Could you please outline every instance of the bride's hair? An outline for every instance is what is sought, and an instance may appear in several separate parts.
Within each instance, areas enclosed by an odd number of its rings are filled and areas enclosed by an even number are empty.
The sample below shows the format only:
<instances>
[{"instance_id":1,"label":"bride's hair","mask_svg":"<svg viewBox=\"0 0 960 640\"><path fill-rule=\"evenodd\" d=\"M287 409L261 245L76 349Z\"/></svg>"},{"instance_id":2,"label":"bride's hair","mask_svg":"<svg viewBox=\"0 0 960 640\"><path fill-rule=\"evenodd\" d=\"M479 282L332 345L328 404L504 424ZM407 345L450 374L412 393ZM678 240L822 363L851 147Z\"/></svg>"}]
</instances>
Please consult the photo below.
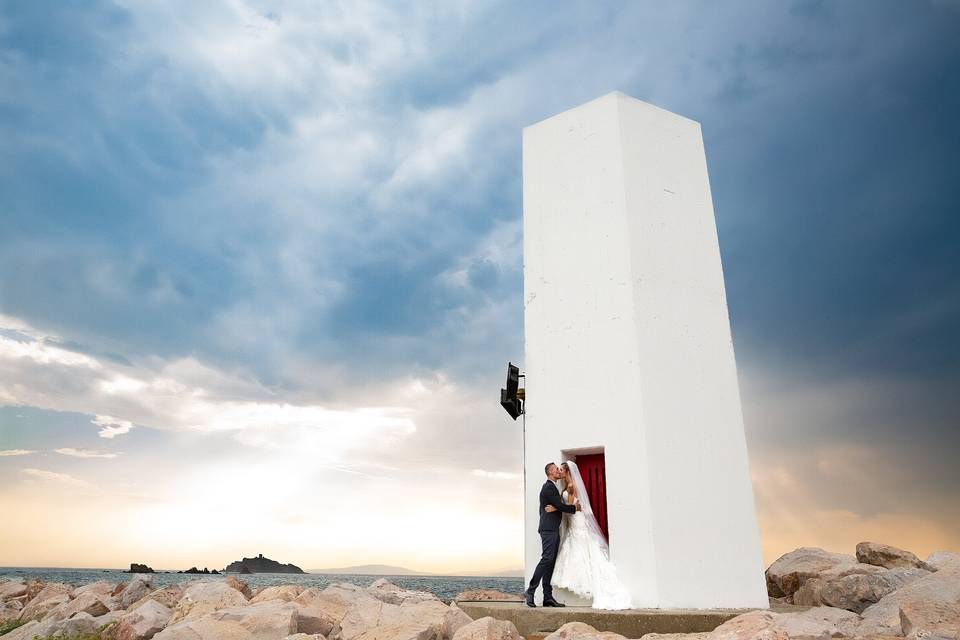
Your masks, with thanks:
<instances>
[{"instance_id":1,"label":"bride's hair","mask_svg":"<svg viewBox=\"0 0 960 640\"><path fill-rule=\"evenodd\" d=\"M563 462L560 466L565 470L567 474L564 480L565 488L570 491L572 487L572 493L577 493L577 487L573 477L570 473L570 468L568 462Z\"/></svg>"}]
</instances>

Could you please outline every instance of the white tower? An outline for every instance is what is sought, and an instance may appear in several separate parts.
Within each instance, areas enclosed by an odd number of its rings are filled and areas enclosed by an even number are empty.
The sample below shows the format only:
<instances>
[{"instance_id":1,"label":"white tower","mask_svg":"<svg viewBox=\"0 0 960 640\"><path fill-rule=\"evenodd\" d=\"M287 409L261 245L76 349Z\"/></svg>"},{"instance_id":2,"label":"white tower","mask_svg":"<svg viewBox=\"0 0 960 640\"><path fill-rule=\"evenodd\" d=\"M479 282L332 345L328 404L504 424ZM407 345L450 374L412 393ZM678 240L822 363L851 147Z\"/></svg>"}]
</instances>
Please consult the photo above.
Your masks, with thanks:
<instances>
[{"instance_id":1,"label":"white tower","mask_svg":"<svg viewBox=\"0 0 960 640\"><path fill-rule=\"evenodd\" d=\"M760 608L768 606L718 242L700 124L619 93L613 93L523 129L526 422L525 451L525 562L528 581L540 555L537 503L546 461L578 458L594 503L595 511L606 510L611 556L637 607L684 608Z\"/></svg>"}]
</instances>

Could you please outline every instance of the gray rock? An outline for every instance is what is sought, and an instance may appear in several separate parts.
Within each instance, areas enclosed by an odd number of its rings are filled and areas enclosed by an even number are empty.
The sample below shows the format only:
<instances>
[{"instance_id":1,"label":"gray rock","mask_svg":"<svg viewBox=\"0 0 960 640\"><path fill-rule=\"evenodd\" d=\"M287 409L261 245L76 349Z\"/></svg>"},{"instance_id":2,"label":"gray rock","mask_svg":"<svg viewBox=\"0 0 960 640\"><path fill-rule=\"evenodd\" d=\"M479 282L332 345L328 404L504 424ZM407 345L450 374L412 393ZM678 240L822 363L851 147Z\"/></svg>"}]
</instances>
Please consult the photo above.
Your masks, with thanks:
<instances>
[{"instance_id":1,"label":"gray rock","mask_svg":"<svg viewBox=\"0 0 960 640\"><path fill-rule=\"evenodd\" d=\"M246 605L248 601L240 592L221 581L198 581L187 587L173 611L169 624L172 625L182 621L203 616L218 610Z\"/></svg>"},{"instance_id":2,"label":"gray rock","mask_svg":"<svg viewBox=\"0 0 960 640\"><path fill-rule=\"evenodd\" d=\"M791 596L809 579L819 577L829 571L831 576L838 577L852 573L868 572L873 569L865 569L870 565L863 565L850 555L831 552L818 548L803 547L785 554L772 563L766 571L766 576L769 595L773 597Z\"/></svg>"},{"instance_id":3,"label":"gray rock","mask_svg":"<svg viewBox=\"0 0 960 640\"><path fill-rule=\"evenodd\" d=\"M60 621L54 635L70 638L92 634L99 629L94 617L89 614L81 611L69 619Z\"/></svg>"},{"instance_id":4,"label":"gray rock","mask_svg":"<svg viewBox=\"0 0 960 640\"><path fill-rule=\"evenodd\" d=\"M137 574L127 583L119 594L119 598L120 608L127 609L136 602L149 595L153 590L152 577L148 574Z\"/></svg>"},{"instance_id":5,"label":"gray rock","mask_svg":"<svg viewBox=\"0 0 960 640\"><path fill-rule=\"evenodd\" d=\"M861 542L856 545L856 557L859 562L888 568L903 567L918 567L928 569L925 563L912 553L886 544L870 542Z\"/></svg>"},{"instance_id":6,"label":"gray rock","mask_svg":"<svg viewBox=\"0 0 960 640\"><path fill-rule=\"evenodd\" d=\"M372 596L384 602L391 604L400 605L406 602L419 602L433 600L438 600L432 593L402 589L383 578L377 580L367 588L367 592Z\"/></svg>"},{"instance_id":7,"label":"gray rock","mask_svg":"<svg viewBox=\"0 0 960 640\"><path fill-rule=\"evenodd\" d=\"M311 634L322 634L326 636L339 632L340 624L349 609L348 604L340 597L334 594L329 594L315 588L308 588L300 593L293 602L297 608L297 626L299 631Z\"/></svg>"},{"instance_id":8,"label":"gray rock","mask_svg":"<svg viewBox=\"0 0 960 640\"><path fill-rule=\"evenodd\" d=\"M77 597L82 594L87 593L92 593L106 597L111 597L116 586L115 584L110 583L103 581L99 581L78 587L73 590L73 596Z\"/></svg>"},{"instance_id":9,"label":"gray rock","mask_svg":"<svg viewBox=\"0 0 960 640\"><path fill-rule=\"evenodd\" d=\"M491 617L483 617L459 628L454 635L452 640L522 640L517 628L512 622L495 619Z\"/></svg>"},{"instance_id":10,"label":"gray rock","mask_svg":"<svg viewBox=\"0 0 960 640\"><path fill-rule=\"evenodd\" d=\"M53 636L57 638L70 638L96 632L99 628L93 617L88 614L80 612L70 619L64 620L57 620L51 619L37 622L33 620L3 636L3 640L32 640L37 637L46 638Z\"/></svg>"},{"instance_id":11,"label":"gray rock","mask_svg":"<svg viewBox=\"0 0 960 640\"><path fill-rule=\"evenodd\" d=\"M27 585L20 581L7 581L9 582L0 583L0 601L3 601L28 594L28 589Z\"/></svg>"},{"instance_id":12,"label":"gray rock","mask_svg":"<svg viewBox=\"0 0 960 640\"><path fill-rule=\"evenodd\" d=\"M175 608L182 597L185 590L183 586L174 584L153 591L137 601L128 606L126 610L132 610L144 603L147 599L153 600L171 609Z\"/></svg>"},{"instance_id":13,"label":"gray rock","mask_svg":"<svg viewBox=\"0 0 960 640\"><path fill-rule=\"evenodd\" d=\"M611 632L600 632L590 625L577 621L573 621L565 624L552 633L546 636L545 640L626 640L625 636Z\"/></svg>"},{"instance_id":14,"label":"gray rock","mask_svg":"<svg viewBox=\"0 0 960 640\"><path fill-rule=\"evenodd\" d=\"M251 600L252 604L272 600L279 600L287 602L293 601L304 589L302 586L287 584L267 587L259 591Z\"/></svg>"},{"instance_id":15,"label":"gray rock","mask_svg":"<svg viewBox=\"0 0 960 640\"><path fill-rule=\"evenodd\" d=\"M481 589L462 591L454 599L454 601L523 601L523 596L516 594L508 594L497 590Z\"/></svg>"},{"instance_id":16,"label":"gray rock","mask_svg":"<svg viewBox=\"0 0 960 640\"><path fill-rule=\"evenodd\" d=\"M225 583L237 590L249 600L253 598L253 593L247 583L233 576L227 576L225 579Z\"/></svg>"},{"instance_id":17,"label":"gray rock","mask_svg":"<svg viewBox=\"0 0 960 640\"><path fill-rule=\"evenodd\" d=\"M951 620L960 614L960 565L951 565L918 579L883 597L880 601L864 610L860 633L864 635L903 635L907 633L920 637L928 631L941 629L944 620ZM911 631L904 628L905 621ZM905 612L905 618L901 615L901 611ZM956 630L960 634L960 625Z\"/></svg>"},{"instance_id":18,"label":"gray rock","mask_svg":"<svg viewBox=\"0 0 960 640\"><path fill-rule=\"evenodd\" d=\"M70 596L68 592L44 598L42 594L34 598L21 612L19 616L21 620L42 620L49 612L70 602Z\"/></svg>"},{"instance_id":19,"label":"gray rock","mask_svg":"<svg viewBox=\"0 0 960 640\"><path fill-rule=\"evenodd\" d=\"M927 558L925 562L933 571L937 571L943 568L949 564L956 564L960 565L960 553L942 550L938 550L930 554Z\"/></svg>"},{"instance_id":20,"label":"gray rock","mask_svg":"<svg viewBox=\"0 0 960 640\"><path fill-rule=\"evenodd\" d=\"M172 613L169 608L153 600L147 600L137 608L128 612L121 617L112 633L114 640L148 640L165 628L171 617Z\"/></svg>"},{"instance_id":21,"label":"gray rock","mask_svg":"<svg viewBox=\"0 0 960 640\"><path fill-rule=\"evenodd\" d=\"M891 582L883 575L854 574L827 581L822 587L819 594L820 603L815 603L859 613L896 589ZM795 603L800 604L795 598Z\"/></svg>"},{"instance_id":22,"label":"gray rock","mask_svg":"<svg viewBox=\"0 0 960 640\"><path fill-rule=\"evenodd\" d=\"M296 605L278 599L236 607L226 608L169 626L155 636L155 640L274 640L297 633Z\"/></svg>"},{"instance_id":23,"label":"gray rock","mask_svg":"<svg viewBox=\"0 0 960 640\"><path fill-rule=\"evenodd\" d=\"M64 620L72 617L79 613L84 613L88 614L92 617L100 616L109 612L111 608L105 600L110 601L109 597L101 595L93 591L80 592L77 597L50 610L43 618L44 621L49 620Z\"/></svg>"}]
</instances>

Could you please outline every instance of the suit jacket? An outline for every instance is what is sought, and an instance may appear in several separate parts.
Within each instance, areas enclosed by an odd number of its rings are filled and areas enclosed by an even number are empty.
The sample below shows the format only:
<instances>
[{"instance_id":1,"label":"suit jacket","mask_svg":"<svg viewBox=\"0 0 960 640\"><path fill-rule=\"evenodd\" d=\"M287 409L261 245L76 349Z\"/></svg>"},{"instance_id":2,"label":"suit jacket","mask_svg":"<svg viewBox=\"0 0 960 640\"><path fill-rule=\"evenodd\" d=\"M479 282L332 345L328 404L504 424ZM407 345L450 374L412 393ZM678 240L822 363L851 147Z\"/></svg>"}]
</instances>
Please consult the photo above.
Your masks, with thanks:
<instances>
[{"instance_id":1,"label":"suit jacket","mask_svg":"<svg viewBox=\"0 0 960 640\"><path fill-rule=\"evenodd\" d=\"M577 508L573 505L568 505L563 502L559 491L555 484L551 481L547 480L541 489L539 496L539 515L540 513L538 532L559 532L562 517L562 513L575 513ZM553 506L558 510L551 513L546 512L545 508L548 504Z\"/></svg>"}]
</instances>

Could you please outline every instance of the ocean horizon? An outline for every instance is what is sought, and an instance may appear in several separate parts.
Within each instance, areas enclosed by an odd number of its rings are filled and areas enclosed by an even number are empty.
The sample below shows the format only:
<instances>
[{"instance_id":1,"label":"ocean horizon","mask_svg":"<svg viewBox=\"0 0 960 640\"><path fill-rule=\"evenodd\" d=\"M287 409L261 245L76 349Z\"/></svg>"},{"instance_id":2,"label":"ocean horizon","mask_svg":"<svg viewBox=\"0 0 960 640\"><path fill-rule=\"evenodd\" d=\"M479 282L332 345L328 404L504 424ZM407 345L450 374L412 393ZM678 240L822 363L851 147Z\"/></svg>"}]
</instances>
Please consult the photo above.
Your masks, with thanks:
<instances>
[{"instance_id":1,"label":"ocean horizon","mask_svg":"<svg viewBox=\"0 0 960 640\"><path fill-rule=\"evenodd\" d=\"M243 581L255 590L265 587L284 584L293 584L322 589L333 583L349 583L365 588L382 577L402 588L432 593L442 600L449 601L462 591L476 589L491 589L519 595L523 588L524 579L517 577L487 576L400 575L380 574L338 574L316 573L295 574L283 573L257 573L245 574L231 573L209 574L180 573L168 570L156 570L151 574L133 574L121 569L96 568L18 567L0 567L0 580L7 579L40 580L46 582L59 582L79 586L99 581L115 583L128 581L135 575L149 575L157 587L197 580L221 580L228 576L233 576Z\"/></svg>"}]
</instances>

